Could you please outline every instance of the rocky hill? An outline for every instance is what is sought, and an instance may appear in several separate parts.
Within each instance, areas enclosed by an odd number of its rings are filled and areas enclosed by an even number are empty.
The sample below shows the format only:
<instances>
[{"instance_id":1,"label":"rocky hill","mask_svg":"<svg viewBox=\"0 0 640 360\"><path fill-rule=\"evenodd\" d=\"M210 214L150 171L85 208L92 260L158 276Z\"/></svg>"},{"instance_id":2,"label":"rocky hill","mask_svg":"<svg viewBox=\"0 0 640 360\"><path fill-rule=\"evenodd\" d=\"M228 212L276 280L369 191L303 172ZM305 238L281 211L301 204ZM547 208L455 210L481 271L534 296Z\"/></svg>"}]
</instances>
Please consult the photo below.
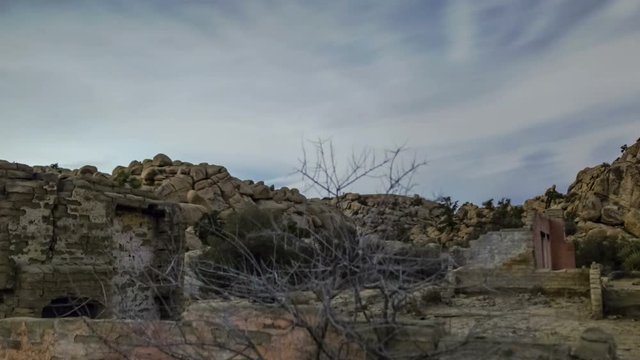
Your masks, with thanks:
<instances>
[{"instance_id":1,"label":"rocky hill","mask_svg":"<svg viewBox=\"0 0 640 360\"><path fill-rule=\"evenodd\" d=\"M418 196L411 197L395 195L363 195L350 193L339 199L324 200L327 204L338 207L350 219L354 222L362 234L379 238L385 240L392 240L418 244L436 243L448 247L455 245L467 246L469 241L477 238L483 233L504 228L517 228L523 226L521 207L512 205L508 199L500 200L495 206L492 201L485 202L482 207L469 203L460 204L448 197L441 198L436 201L428 200Z\"/></svg>"},{"instance_id":2,"label":"rocky hill","mask_svg":"<svg viewBox=\"0 0 640 360\"><path fill-rule=\"evenodd\" d=\"M417 244L437 243L446 247L456 245L467 246L468 242L489 231L523 226L524 220L534 211L541 211L550 207L563 209L571 240L598 239L628 240L640 237L640 141L631 146L624 147L622 155L612 163L586 168L578 173L575 182L570 186L567 194L561 194L552 187L545 194L526 201L523 206L512 205L508 199L503 199L494 204L492 199L479 206L469 203L460 204L446 196L435 201L416 196L347 194L339 199L308 199L296 189L283 188L277 189L260 181L242 180L231 175L224 166L205 163L195 164L171 159L163 153L142 161L133 161L127 166L117 166L110 175L98 172L95 167L87 166L73 171L48 167L34 167L36 171L92 176L101 181L152 193L161 200L199 205L203 212L216 213L222 221L230 214L248 207L256 207L263 210L282 212L286 221L313 232L332 231L346 224L354 224L362 234L380 239Z\"/></svg>"},{"instance_id":3,"label":"rocky hill","mask_svg":"<svg viewBox=\"0 0 640 360\"><path fill-rule=\"evenodd\" d=\"M558 193L553 189L548 190L545 194L527 201L524 206L526 211L538 210L548 206L562 209L566 219L573 221L577 227L573 236L576 240L588 237L604 237L623 239L640 238L640 138L633 146L622 146L622 155L610 164L606 163L583 169L577 174L576 179L569 187L566 195Z\"/></svg>"},{"instance_id":4,"label":"rocky hill","mask_svg":"<svg viewBox=\"0 0 640 360\"><path fill-rule=\"evenodd\" d=\"M467 246L468 242L489 231L523 226L526 218L536 211L543 211L547 208L561 208L564 213L570 240L580 241L588 238L594 241L616 240L629 240L640 237L640 141L631 146L623 146L623 154L611 164L603 164L580 171L566 195L558 192L553 185L545 194L526 201L523 206L512 205L508 199L503 199L494 204L491 199L480 206L468 202L461 205L447 197L432 201L416 196L346 194L342 199L324 200L329 204L337 207L356 224L362 233L395 240L420 244L437 243L446 246L458 245Z\"/></svg>"}]
</instances>

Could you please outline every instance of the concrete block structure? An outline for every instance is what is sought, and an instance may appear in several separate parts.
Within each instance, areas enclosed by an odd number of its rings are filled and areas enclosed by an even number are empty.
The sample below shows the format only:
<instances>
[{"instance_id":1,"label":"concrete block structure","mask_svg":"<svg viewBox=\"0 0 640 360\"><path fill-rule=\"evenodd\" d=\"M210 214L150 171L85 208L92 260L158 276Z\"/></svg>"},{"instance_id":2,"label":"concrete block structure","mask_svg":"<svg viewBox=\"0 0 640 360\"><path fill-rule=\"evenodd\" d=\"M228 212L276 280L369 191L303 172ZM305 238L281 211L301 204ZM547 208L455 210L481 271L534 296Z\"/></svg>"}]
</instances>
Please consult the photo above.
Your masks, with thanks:
<instances>
[{"instance_id":1,"label":"concrete block structure","mask_svg":"<svg viewBox=\"0 0 640 360\"><path fill-rule=\"evenodd\" d=\"M536 268L554 270L576 268L575 255L575 250L573 244L567 241L565 235L564 222L561 209L549 209L543 214L535 213L532 226Z\"/></svg>"}]
</instances>

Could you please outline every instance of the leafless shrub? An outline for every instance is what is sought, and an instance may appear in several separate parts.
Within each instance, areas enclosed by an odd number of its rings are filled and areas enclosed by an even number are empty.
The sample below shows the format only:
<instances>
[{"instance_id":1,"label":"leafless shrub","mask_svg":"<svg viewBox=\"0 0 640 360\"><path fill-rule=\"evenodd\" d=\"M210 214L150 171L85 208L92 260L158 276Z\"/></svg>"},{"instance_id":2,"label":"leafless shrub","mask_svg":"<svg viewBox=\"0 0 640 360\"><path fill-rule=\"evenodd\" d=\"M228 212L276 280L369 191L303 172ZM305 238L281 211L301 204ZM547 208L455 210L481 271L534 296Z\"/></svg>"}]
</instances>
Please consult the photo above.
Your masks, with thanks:
<instances>
[{"instance_id":1,"label":"leafless shrub","mask_svg":"<svg viewBox=\"0 0 640 360\"><path fill-rule=\"evenodd\" d=\"M353 152L344 166L338 162L336 152L332 141L320 139L315 141L310 141L311 151L303 144L302 149L303 156L299 161L299 165L296 172L302 175L304 181L308 181L311 187L329 197L340 198L349 187L365 178L375 178L380 180L383 186L381 193L408 195L416 185L413 180L415 173L428 162L419 159L414 153L407 162L406 157L411 150L404 145L383 151L381 156L371 149L364 149L359 152Z\"/></svg>"},{"instance_id":2,"label":"leafless shrub","mask_svg":"<svg viewBox=\"0 0 640 360\"><path fill-rule=\"evenodd\" d=\"M257 309L276 310L291 322L292 329L302 329L315 346L314 359L350 359L356 353L372 359L410 359L424 357L429 350L421 346L397 347L393 342L410 332L402 315L407 303L424 289L436 286L444 279L446 268L439 256L426 257L417 252L397 251L383 241L374 241L359 235L349 227L335 230L331 235L306 231L304 239L296 237L290 230L277 227L259 226L252 231L226 231L216 226L201 232L216 236L216 241L204 243L224 245L224 256L197 256L184 266L182 249L177 247L173 257L168 257L149 269L141 281L162 300L172 298L165 296L185 289L185 272L196 278L197 293L204 297L193 300L237 301L241 299ZM369 149L350 157L345 173L340 171L333 145L330 141L313 142L315 159L308 158L304 149L298 172L320 190L331 196L339 198L349 186L366 177L379 178L385 185L384 194L408 193L413 187L413 174L426 163L414 158L406 164L403 158L408 149L403 146L386 151L380 159ZM236 313L216 313L217 318L204 317L193 322L195 328L204 326L207 331L185 331L183 326L171 331L171 336L163 335L149 323L137 336L145 338L145 344L162 350L163 354L176 359L211 359L213 349L227 351L231 358L263 359L263 350L247 328L238 325ZM172 302L160 305L173 318L178 319L181 307ZM220 329L222 336L211 336L212 329Z\"/></svg>"},{"instance_id":3,"label":"leafless shrub","mask_svg":"<svg viewBox=\"0 0 640 360\"><path fill-rule=\"evenodd\" d=\"M440 259L400 254L391 251L382 243L366 242L350 233L338 239L316 236L311 243L302 243L295 245L299 257L283 262L279 262L279 246L272 245L272 257L257 256L243 239L231 234L225 233L218 235L241 254L241 261L233 264L220 264L203 258L193 263L203 287L223 298L232 299L245 299L260 307L281 309L292 319L295 326L305 329L317 347L316 359L342 359L350 345L358 348L361 352L378 359L392 359L399 358L398 350L389 348L391 343L404 326L400 316L410 297L421 289L439 283L446 271ZM314 311L310 313L307 303L301 305L298 299L302 293L312 297ZM329 341L329 337L337 335L341 340L337 343ZM403 358L422 354L402 354Z\"/></svg>"}]
</instances>

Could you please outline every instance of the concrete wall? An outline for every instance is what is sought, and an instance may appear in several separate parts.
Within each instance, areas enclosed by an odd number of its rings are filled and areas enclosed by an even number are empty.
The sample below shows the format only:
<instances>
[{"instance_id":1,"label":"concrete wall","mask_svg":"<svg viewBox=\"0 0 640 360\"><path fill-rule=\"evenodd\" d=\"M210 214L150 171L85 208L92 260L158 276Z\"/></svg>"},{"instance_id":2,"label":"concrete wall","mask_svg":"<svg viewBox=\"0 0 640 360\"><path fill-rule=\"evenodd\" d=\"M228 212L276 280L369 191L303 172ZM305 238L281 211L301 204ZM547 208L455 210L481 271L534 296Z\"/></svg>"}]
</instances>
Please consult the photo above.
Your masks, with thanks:
<instances>
[{"instance_id":1,"label":"concrete wall","mask_svg":"<svg viewBox=\"0 0 640 360\"><path fill-rule=\"evenodd\" d=\"M40 316L44 306L54 299L68 297L91 298L106 306L114 316L155 318L159 314L153 299L153 289L140 285L150 280L145 272L152 265L161 271L169 253L176 253L182 245L184 230L172 214L179 213L175 205L159 201L150 193L116 185L102 174L93 171L78 175L43 172L25 165L0 161L0 296L0 316Z\"/></svg>"},{"instance_id":2,"label":"concrete wall","mask_svg":"<svg viewBox=\"0 0 640 360\"><path fill-rule=\"evenodd\" d=\"M528 268L534 268L532 234L530 229L524 228L522 229L505 229L487 233L481 236L476 240L470 242L470 246L466 254L466 267L491 269L506 266L511 266L516 265Z\"/></svg>"}]
</instances>

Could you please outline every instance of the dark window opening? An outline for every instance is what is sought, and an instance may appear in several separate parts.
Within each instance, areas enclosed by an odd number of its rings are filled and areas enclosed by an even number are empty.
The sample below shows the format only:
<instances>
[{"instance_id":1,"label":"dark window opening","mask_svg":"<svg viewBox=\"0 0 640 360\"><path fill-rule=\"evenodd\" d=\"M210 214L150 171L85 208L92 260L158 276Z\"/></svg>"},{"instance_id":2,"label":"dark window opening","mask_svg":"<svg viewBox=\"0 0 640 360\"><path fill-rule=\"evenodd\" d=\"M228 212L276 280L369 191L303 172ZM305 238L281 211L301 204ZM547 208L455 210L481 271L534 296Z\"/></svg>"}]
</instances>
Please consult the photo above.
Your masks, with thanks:
<instances>
[{"instance_id":1,"label":"dark window opening","mask_svg":"<svg viewBox=\"0 0 640 360\"><path fill-rule=\"evenodd\" d=\"M55 318L78 317L86 317L94 319L100 316L104 310L104 306L96 301L88 298L66 297L61 297L53 300L42 309L42 318Z\"/></svg>"},{"instance_id":2,"label":"dark window opening","mask_svg":"<svg viewBox=\"0 0 640 360\"><path fill-rule=\"evenodd\" d=\"M115 210L116 214L129 213L140 213L151 216L151 217L160 219L165 217L166 213L165 209L159 207L158 205L152 204L146 207L139 207L129 206L121 204L116 204Z\"/></svg>"}]
</instances>

